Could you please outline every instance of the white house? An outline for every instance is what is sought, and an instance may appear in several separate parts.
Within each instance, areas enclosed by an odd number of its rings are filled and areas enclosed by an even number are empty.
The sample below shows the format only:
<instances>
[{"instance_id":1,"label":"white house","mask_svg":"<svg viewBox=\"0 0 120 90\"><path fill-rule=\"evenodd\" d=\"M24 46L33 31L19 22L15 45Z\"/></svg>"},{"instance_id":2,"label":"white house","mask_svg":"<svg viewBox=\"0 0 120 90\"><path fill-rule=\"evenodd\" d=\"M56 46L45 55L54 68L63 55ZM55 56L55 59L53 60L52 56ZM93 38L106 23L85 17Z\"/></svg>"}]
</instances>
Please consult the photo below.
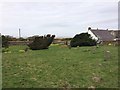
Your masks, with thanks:
<instances>
[{"instance_id":1,"label":"white house","mask_svg":"<svg viewBox=\"0 0 120 90\"><path fill-rule=\"evenodd\" d=\"M90 34L93 40L94 39L98 42L96 43L109 42L113 42L115 38L108 30L107 28L107 30L99 29L91 29L91 27L89 27L88 30L88 34Z\"/></svg>"},{"instance_id":2,"label":"white house","mask_svg":"<svg viewBox=\"0 0 120 90\"><path fill-rule=\"evenodd\" d=\"M90 34L92 38L93 39L97 41L98 41L98 37L92 32L90 26L88 29L88 34Z\"/></svg>"}]
</instances>

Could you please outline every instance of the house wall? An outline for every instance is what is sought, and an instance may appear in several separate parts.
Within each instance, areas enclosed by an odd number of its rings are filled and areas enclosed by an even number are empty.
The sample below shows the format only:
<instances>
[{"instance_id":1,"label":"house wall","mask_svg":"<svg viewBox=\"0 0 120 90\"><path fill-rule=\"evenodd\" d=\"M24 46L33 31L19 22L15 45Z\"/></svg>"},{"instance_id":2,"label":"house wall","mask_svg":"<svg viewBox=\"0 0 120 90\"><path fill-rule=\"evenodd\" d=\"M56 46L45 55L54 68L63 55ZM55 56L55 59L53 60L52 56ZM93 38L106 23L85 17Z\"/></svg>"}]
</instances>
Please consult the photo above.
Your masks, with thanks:
<instances>
[{"instance_id":1,"label":"house wall","mask_svg":"<svg viewBox=\"0 0 120 90\"><path fill-rule=\"evenodd\" d=\"M113 31L108 31L115 37L116 37L116 33Z\"/></svg>"},{"instance_id":2,"label":"house wall","mask_svg":"<svg viewBox=\"0 0 120 90\"><path fill-rule=\"evenodd\" d=\"M98 38L90 31L92 30L88 30L88 34L90 34L93 40L94 38L97 42Z\"/></svg>"},{"instance_id":3,"label":"house wall","mask_svg":"<svg viewBox=\"0 0 120 90\"><path fill-rule=\"evenodd\" d=\"M120 30L110 30L109 32L116 38L120 37Z\"/></svg>"}]
</instances>

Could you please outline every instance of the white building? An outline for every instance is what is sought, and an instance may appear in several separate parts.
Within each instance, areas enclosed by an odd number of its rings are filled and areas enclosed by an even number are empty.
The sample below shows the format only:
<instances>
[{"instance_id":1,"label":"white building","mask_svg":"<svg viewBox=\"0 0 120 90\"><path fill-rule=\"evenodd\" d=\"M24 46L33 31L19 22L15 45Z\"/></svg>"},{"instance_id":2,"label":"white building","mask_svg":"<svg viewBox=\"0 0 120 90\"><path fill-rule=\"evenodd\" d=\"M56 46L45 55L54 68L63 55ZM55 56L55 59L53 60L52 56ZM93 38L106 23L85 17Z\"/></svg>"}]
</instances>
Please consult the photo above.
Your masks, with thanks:
<instances>
[{"instance_id":1,"label":"white building","mask_svg":"<svg viewBox=\"0 0 120 90\"><path fill-rule=\"evenodd\" d=\"M96 43L109 42L113 42L115 38L108 30L107 28L107 30L99 29L91 29L91 27L89 27L88 30L88 34L90 34L93 40L94 39L98 42Z\"/></svg>"}]
</instances>

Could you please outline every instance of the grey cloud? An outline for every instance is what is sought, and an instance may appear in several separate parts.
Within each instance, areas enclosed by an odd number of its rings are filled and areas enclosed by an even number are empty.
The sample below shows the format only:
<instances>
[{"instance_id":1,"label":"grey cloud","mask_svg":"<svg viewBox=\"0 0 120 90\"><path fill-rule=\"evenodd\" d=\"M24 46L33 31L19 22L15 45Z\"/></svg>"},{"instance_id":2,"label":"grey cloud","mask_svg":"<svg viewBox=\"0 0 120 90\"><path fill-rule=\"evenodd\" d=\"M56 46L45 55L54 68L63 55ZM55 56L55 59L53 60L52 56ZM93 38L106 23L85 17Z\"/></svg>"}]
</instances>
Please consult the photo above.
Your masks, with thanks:
<instances>
[{"instance_id":1,"label":"grey cloud","mask_svg":"<svg viewBox=\"0 0 120 90\"><path fill-rule=\"evenodd\" d=\"M118 23L118 18L114 18L110 19L106 19L93 22L88 22L92 24L101 23L109 23L107 24L112 23Z\"/></svg>"},{"instance_id":2,"label":"grey cloud","mask_svg":"<svg viewBox=\"0 0 120 90\"><path fill-rule=\"evenodd\" d=\"M84 31L89 26L97 27L101 27L108 28L108 27L112 28L116 28L116 18L117 14L116 7L114 3L110 3L106 4L103 2L74 2L74 0L71 0L71 2L63 2L65 1L59 2L38 2L40 3L32 2L25 2L19 3L21 2L4 3L2 7L2 31L3 34L17 35L17 28L21 27L25 36L28 36L33 34L37 34L54 33L58 35L56 36L71 36L77 33ZM30 32L28 33L25 32ZM75 0L77 1L79 0Z\"/></svg>"},{"instance_id":3,"label":"grey cloud","mask_svg":"<svg viewBox=\"0 0 120 90\"><path fill-rule=\"evenodd\" d=\"M49 27L55 28L53 27L57 28L55 27L61 28L61 27L65 28L63 27L68 27L70 26L66 23L67 24L61 23L50 23L48 24L42 25L42 27L44 27L51 28Z\"/></svg>"}]
</instances>

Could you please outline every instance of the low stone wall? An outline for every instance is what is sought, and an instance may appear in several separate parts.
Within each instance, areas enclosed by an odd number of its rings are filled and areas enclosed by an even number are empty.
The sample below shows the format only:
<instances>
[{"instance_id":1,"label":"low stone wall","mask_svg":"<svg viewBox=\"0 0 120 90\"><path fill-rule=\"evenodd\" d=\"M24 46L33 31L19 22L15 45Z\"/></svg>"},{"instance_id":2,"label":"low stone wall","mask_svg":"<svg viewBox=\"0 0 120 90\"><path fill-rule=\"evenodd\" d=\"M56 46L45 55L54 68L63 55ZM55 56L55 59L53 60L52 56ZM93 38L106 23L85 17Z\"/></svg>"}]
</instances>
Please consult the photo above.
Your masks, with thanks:
<instances>
[{"instance_id":1,"label":"low stone wall","mask_svg":"<svg viewBox=\"0 0 120 90\"><path fill-rule=\"evenodd\" d=\"M9 41L9 45L26 45L32 42L33 41Z\"/></svg>"},{"instance_id":2,"label":"low stone wall","mask_svg":"<svg viewBox=\"0 0 120 90\"><path fill-rule=\"evenodd\" d=\"M54 40L53 43L54 44L66 45L70 44L70 40Z\"/></svg>"}]
</instances>

